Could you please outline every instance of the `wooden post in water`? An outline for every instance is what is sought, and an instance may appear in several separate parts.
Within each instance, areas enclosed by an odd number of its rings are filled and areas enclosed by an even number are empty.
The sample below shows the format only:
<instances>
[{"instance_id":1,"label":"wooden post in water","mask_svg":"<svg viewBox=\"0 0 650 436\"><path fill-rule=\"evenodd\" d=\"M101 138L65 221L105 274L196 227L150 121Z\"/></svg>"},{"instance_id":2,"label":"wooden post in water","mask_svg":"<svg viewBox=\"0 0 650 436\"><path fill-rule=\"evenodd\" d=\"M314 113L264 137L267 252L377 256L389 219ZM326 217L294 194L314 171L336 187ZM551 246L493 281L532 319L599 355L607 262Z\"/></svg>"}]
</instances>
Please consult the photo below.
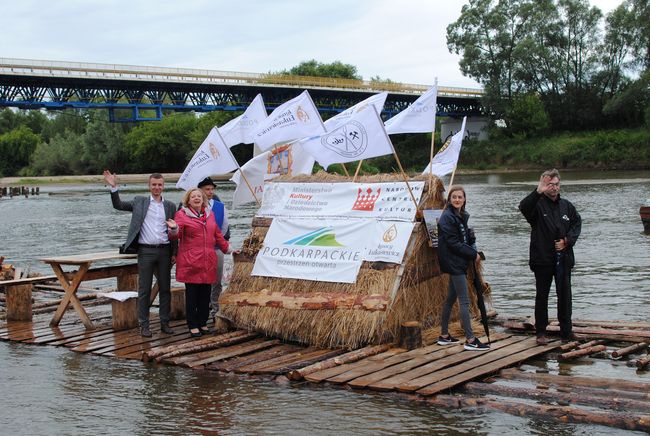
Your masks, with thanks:
<instances>
[{"instance_id":1,"label":"wooden post in water","mask_svg":"<svg viewBox=\"0 0 650 436\"><path fill-rule=\"evenodd\" d=\"M26 284L24 285L14 285L6 287L6 311L7 320L12 321L32 321L32 284Z\"/></svg>"},{"instance_id":2,"label":"wooden post in water","mask_svg":"<svg viewBox=\"0 0 650 436\"><path fill-rule=\"evenodd\" d=\"M137 298L129 298L124 301L112 300L112 326L114 330L124 330L133 328L138 326L137 309Z\"/></svg>"},{"instance_id":3,"label":"wooden post in water","mask_svg":"<svg viewBox=\"0 0 650 436\"><path fill-rule=\"evenodd\" d=\"M413 349L422 347L422 328L420 323L416 321L409 321L401 324L399 334L398 345L400 348L404 348L408 350L413 350Z\"/></svg>"},{"instance_id":4,"label":"wooden post in water","mask_svg":"<svg viewBox=\"0 0 650 436\"><path fill-rule=\"evenodd\" d=\"M185 288L172 288L171 290L170 319L173 320L184 319L186 315L185 304Z\"/></svg>"}]
</instances>

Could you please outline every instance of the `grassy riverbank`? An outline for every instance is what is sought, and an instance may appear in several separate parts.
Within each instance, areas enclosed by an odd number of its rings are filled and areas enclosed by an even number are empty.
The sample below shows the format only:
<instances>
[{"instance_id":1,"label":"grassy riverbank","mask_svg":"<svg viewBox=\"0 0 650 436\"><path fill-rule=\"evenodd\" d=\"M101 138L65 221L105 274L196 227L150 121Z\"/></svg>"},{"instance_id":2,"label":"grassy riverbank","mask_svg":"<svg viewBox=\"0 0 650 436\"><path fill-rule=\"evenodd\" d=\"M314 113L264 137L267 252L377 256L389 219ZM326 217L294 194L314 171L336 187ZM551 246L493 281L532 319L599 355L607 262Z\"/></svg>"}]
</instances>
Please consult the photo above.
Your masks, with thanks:
<instances>
[{"instance_id":1,"label":"grassy riverbank","mask_svg":"<svg viewBox=\"0 0 650 436\"><path fill-rule=\"evenodd\" d=\"M465 168L501 170L507 168L514 168L522 170L554 167L560 169L582 169L635 170L650 169L650 129L642 128L638 129L612 130L589 132L574 132L536 138L497 138L482 142L466 141L461 152L460 167Z\"/></svg>"}]
</instances>

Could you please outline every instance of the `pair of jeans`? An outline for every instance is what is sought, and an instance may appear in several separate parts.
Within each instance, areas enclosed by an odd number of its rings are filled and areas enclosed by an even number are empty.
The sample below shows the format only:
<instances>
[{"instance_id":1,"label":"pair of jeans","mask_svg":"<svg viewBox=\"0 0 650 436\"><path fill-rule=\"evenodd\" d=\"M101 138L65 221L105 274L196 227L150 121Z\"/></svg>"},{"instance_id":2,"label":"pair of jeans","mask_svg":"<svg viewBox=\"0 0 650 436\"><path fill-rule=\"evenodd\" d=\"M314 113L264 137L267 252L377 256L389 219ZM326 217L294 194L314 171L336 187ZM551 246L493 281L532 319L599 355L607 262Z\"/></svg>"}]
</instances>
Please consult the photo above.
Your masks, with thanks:
<instances>
[{"instance_id":1,"label":"pair of jeans","mask_svg":"<svg viewBox=\"0 0 650 436\"><path fill-rule=\"evenodd\" d=\"M224 254L220 249L215 249L217 257L216 274L216 281L211 285L210 306L210 316L213 317L218 313L219 309L218 299L222 291L222 281L224 265Z\"/></svg>"},{"instance_id":2,"label":"pair of jeans","mask_svg":"<svg viewBox=\"0 0 650 436\"><path fill-rule=\"evenodd\" d=\"M468 293L467 283L465 275L449 275L449 281L448 294L443 306L441 322L441 332L444 337L448 334L448 328L449 320L452 308L457 299L459 303L459 313L462 326L465 332L466 339L470 339L474 337L472 329L472 325L469 311L470 301Z\"/></svg>"}]
</instances>

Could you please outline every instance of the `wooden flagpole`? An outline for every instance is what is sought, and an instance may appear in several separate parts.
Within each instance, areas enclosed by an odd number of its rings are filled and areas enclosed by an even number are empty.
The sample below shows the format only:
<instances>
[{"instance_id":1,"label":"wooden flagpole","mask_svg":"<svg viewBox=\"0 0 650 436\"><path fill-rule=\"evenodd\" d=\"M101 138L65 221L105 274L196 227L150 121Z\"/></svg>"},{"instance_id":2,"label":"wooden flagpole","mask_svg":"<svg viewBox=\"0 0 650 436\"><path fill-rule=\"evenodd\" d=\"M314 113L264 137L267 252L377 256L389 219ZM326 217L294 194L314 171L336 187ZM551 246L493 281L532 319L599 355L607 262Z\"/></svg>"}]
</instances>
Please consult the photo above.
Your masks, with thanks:
<instances>
[{"instance_id":1,"label":"wooden flagpole","mask_svg":"<svg viewBox=\"0 0 650 436\"><path fill-rule=\"evenodd\" d=\"M361 167L363 160L363 159L359 161L358 165L356 170L352 181L355 182L356 182L357 177L361 168Z\"/></svg>"},{"instance_id":2,"label":"wooden flagpole","mask_svg":"<svg viewBox=\"0 0 650 436\"><path fill-rule=\"evenodd\" d=\"M431 184L433 176L432 167L432 163L434 155L434 149L435 127L435 123L432 131L432 135L430 151L430 160L429 165L430 169L429 176L429 183ZM437 88L438 82L437 77L435 78L436 94L437 94ZM434 108L434 121L435 119L435 110ZM437 96L436 97L436 102L437 100Z\"/></svg>"},{"instance_id":3,"label":"wooden flagpole","mask_svg":"<svg viewBox=\"0 0 650 436\"><path fill-rule=\"evenodd\" d=\"M402 174L412 200L414 203L417 214L418 210L418 205L407 178L395 149L384 127L384 123L382 122L380 117L375 107L371 106L373 110L379 119L381 123L381 127L386 139L390 145L394 156L396 159L399 168Z\"/></svg>"}]
</instances>

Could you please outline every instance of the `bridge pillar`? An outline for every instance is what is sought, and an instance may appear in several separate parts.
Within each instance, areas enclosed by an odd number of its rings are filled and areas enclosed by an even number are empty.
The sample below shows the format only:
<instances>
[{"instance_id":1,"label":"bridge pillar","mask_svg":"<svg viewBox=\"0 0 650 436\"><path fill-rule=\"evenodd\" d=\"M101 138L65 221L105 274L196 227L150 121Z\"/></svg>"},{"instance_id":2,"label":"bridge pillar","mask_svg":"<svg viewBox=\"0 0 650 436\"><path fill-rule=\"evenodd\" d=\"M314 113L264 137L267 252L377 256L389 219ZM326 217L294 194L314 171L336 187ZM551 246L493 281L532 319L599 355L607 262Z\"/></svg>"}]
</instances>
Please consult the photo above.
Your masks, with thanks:
<instances>
[{"instance_id":1,"label":"bridge pillar","mask_svg":"<svg viewBox=\"0 0 650 436\"><path fill-rule=\"evenodd\" d=\"M488 125L488 119L485 117L468 117L466 123L466 130L464 138L475 140L488 140L488 133L487 129ZM459 131L462 125L462 118L456 118L449 117L441 119L440 123L441 127L441 138L443 143L451 136Z\"/></svg>"}]
</instances>

